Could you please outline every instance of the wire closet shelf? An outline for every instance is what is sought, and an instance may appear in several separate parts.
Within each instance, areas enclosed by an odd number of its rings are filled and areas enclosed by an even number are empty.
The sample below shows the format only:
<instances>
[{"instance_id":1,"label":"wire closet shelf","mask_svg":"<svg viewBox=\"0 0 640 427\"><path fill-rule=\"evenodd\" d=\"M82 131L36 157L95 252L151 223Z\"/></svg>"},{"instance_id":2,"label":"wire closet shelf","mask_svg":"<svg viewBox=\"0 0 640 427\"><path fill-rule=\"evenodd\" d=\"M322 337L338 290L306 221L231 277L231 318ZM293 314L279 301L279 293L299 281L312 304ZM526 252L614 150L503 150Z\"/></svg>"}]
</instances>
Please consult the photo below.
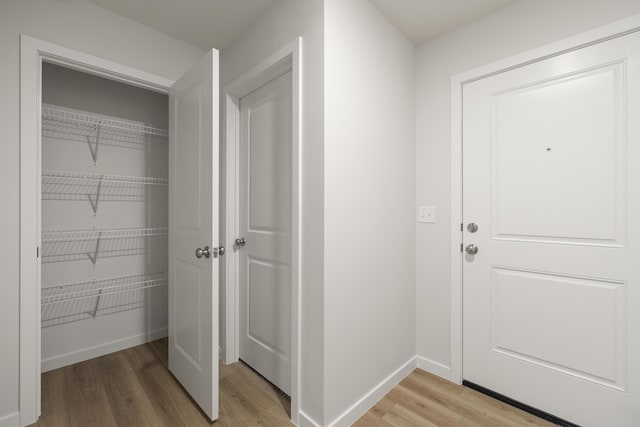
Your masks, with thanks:
<instances>
[{"instance_id":1,"label":"wire closet shelf","mask_svg":"<svg viewBox=\"0 0 640 427\"><path fill-rule=\"evenodd\" d=\"M117 293L135 291L152 287L168 285L168 277L166 272L160 272L158 273L151 273L129 276L124 276L86 282L73 283L53 286L42 289L41 305L45 306L48 305L107 295Z\"/></svg>"},{"instance_id":2,"label":"wire closet shelf","mask_svg":"<svg viewBox=\"0 0 640 427\"><path fill-rule=\"evenodd\" d=\"M116 277L105 279L59 285L43 288L41 292L42 320L42 326L46 327L77 320L94 318L101 314L108 314L137 308L144 302L144 290L168 285L168 277L167 272L157 272L128 276ZM132 296L137 294L137 298Z\"/></svg>"},{"instance_id":3,"label":"wire closet shelf","mask_svg":"<svg viewBox=\"0 0 640 427\"><path fill-rule=\"evenodd\" d=\"M100 258L107 258L136 255L142 255L151 246L145 239L154 236L165 236L169 233L167 227L157 228L115 228L93 229L55 230L44 230L41 237L42 247L42 263L88 260L95 266Z\"/></svg>"},{"instance_id":4,"label":"wire closet shelf","mask_svg":"<svg viewBox=\"0 0 640 427\"><path fill-rule=\"evenodd\" d=\"M82 112L71 111L63 108L49 105L43 105L41 110L42 124L42 136L58 140L84 143L88 145L94 164L97 164L99 147L101 144L134 149L144 149L147 143L166 141L169 135L168 130L151 126L138 122L127 121L109 117L89 114Z\"/></svg>"},{"instance_id":5,"label":"wire closet shelf","mask_svg":"<svg viewBox=\"0 0 640 427\"><path fill-rule=\"evenodd\" d=\"M82 229L46 230L42 231L42 243L52 243L73 242L89 240L94 240L99 237L103 239L117 239L154 236L161 235L165 235L169 232L167 227L147 228L129 227L127 228Z\"/></svg>"},{"instance_id":6,"label":"wire closet shelf","mask_svg":"<svg viewBox=\"0 0 640 427\"><path fill-rule=\"evenodd\" d=\"M168 131L163 129L138 123L102 117L101 116L75 112L52 106L46 106L42 105L42 116L43 120L76 126L84 126L95 130L98 126L104 127L106 131L110 131L116 134L126 135L141 134L154 135L164 137L168 137Z\"/></svg>"},{"instance_id":7,"label":"wire closet shelf","mask_svg":"<svg viewBox=\"0 0 640 427\"><path fill-rule=\"evenodd\" d=\"M41 192L43 200L78 200L89 201L95 216L98 210L99 201L144 201L149 193L149 186L168 186L168 180L159 178L122 176L58 171L46 171L42 172L42 187Z\"/></svg>"}]
</instances>

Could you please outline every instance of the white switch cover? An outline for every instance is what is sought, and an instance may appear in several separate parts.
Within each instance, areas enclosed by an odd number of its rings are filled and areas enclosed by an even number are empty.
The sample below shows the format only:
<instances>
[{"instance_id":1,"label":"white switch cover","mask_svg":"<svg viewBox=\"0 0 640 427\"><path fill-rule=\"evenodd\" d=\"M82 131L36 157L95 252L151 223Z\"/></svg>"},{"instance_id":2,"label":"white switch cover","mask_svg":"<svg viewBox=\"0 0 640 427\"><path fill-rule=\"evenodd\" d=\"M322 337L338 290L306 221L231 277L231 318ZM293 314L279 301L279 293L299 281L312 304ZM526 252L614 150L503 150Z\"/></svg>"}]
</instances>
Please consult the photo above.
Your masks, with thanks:
<instances>
[{"instance_id":1,"label":"white switch cover","mask_svg":"<svg viewBox=\"0 0 640 427\"><path fill-rule=\"evenodd\" d=\"M435 211L435 207L431 206L420 206L418 210L418 222L421 223L435 223L436 212Z\"/></svg>"}]
</instances>

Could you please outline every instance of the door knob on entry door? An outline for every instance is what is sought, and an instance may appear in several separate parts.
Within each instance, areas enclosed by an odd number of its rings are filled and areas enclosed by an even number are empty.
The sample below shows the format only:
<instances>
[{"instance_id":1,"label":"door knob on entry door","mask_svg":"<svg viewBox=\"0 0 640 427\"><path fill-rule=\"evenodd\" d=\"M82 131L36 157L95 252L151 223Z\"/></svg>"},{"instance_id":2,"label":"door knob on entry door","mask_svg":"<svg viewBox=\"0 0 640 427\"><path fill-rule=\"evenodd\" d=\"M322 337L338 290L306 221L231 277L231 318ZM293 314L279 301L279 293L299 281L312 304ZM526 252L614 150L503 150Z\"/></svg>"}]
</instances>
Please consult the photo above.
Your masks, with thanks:
<instances>
[{"instance_id":1,"label":"door knob on entry door","mask_svg":"<svg viewBox=\"0 0 640 427\"><path fill-rule=\"evenodd\" d=\"M478 247L474 244L470 244L465 247L465 252L470 255L474 255L478 253Z\"/></svg>"},{"instance_id":2,"label":"door knob on entry door","mask_svg":"<svg viewBox=\"0 0 640 427\"><path fill-rule=\"evenodd\" d=\"M235 239L235 242L236 246L241 247L245 246L246 242L244 237L240 238Z\"/></svg>"},{"instance_id":3,"label":"door knob on entry door","mask_svg":"<svg viewBox=\"0 0 640 427\"><path fill-rule=\"evenodd\" d=\"M205 248L204 249L200 248L197 248L195 252L197 258L202 258L203 256L206 258L210 258L211 254L211 249L209 246L205 246Z\"/></svg>"}]
</instances>

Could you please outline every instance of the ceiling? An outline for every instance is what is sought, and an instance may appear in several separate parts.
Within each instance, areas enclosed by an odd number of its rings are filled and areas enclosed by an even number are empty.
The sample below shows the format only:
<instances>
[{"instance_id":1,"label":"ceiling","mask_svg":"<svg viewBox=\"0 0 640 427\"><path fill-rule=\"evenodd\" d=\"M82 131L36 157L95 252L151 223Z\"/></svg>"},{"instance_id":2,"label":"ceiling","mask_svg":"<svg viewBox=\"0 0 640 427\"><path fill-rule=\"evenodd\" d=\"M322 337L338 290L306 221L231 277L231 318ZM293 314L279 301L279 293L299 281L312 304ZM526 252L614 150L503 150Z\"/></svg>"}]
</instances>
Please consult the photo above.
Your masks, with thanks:
<instances>
[{"instance_id":1,"label":"ceiling","mask_svg":"<svg viewBox=\"0 0 640 427\"><path fill-rule=\"evenodd\" d=\"M204 49L216 48L221 50L228 45L250 25L273 5L276 0L86 0L105 9L138 22L181 40Z\"/></svg>"},{"instance_id":2,"label":"ceiling","mask_svg":"<svg viewBox=\"0 0 640 427\"><path fill-rule=\"evenodd\" d=\"M383 14L413 42L418 45L474 20L491 13L513 3L518 0L370 0Z\"/></svg>"},{"instance_id":3,"label":"ceiling","mask_svg":"<svg viewBox=\"0 0 640 427\"><path fill-rule=\"evenodd\" d=\"M227 46L278 0L86 0L92 3L191 44L206 49L213 48L222 49ZM515 2L517 0L370 0L379 10L415 44L421 44L453 29Z\"/></svg>"}]
</instances>

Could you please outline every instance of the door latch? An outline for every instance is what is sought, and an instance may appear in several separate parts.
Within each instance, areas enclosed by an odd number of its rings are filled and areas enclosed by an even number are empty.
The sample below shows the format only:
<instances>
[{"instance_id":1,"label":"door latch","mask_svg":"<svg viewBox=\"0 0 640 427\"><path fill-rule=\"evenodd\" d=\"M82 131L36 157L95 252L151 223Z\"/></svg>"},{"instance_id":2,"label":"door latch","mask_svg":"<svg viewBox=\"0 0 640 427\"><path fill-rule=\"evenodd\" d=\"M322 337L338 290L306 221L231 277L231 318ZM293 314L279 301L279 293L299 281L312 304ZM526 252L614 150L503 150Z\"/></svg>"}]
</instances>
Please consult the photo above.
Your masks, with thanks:
<instances>
[{"instance_id":1,"label":"door latch","mask_svg":"<svg viewBox=\"0 0 640 427\"><path fill-rule=\"evenodd\" d=\"M203 248L196 248L195 254L197 258L203 258L201 257L210 258L212 254L214 259L225 254L226 250L224 246L222 246L211 248L208 245Z\"/></svg>"}]
</instances>

